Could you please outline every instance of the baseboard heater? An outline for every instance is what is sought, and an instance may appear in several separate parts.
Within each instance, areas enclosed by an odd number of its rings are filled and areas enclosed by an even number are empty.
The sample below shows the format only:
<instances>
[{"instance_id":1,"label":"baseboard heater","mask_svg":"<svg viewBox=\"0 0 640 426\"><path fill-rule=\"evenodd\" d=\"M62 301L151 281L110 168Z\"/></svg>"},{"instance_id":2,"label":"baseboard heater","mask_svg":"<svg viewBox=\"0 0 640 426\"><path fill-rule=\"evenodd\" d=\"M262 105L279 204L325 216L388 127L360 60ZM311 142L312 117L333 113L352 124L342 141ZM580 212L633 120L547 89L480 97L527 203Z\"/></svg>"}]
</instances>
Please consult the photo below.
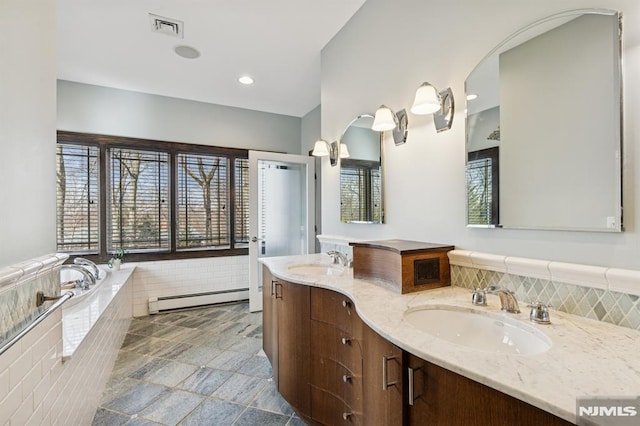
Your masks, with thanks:
<instances>
[{"instance_id":1,"label":"baseboard heater","mask_svg":"<svg viewBox=\"0 0 640 426\"><path fill-rule=\"evenodd\" d=\"M237 289L218 291L199 293L161 297L152 297L148 299L149 314L156 314L162 312L185 308L215 304L236 301L245 300L249 298L249 288L243 288Z\"/></svg>"}]
</instances>

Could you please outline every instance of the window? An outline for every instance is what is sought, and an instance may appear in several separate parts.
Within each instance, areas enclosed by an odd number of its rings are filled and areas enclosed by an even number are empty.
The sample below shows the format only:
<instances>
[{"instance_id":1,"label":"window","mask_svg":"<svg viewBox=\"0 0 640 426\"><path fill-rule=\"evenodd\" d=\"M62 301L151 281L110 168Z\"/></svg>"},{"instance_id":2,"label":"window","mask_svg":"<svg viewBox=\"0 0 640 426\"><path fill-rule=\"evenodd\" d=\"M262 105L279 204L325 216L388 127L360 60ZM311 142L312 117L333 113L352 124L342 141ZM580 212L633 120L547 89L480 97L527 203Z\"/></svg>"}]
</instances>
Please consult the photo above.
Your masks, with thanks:
<instances>
[{"instance_id":1,"label":"window","mask_svg":"<svg viewBox=\"0 0 640 426\"><path fill-rule=\"evenodd\" d=\"M128 250L169 250L169 196L168 167L169 157L166 153L114 148L109 148L109 183L108 250L112 252L120 248Z\"/></svg>"},{"instance_id":2,"label":"window","mask_svg":"<svg viewBox=\"0 0 640 426\"><path fill-rule=\"evenodd\" d=\"M178 243L178 249L201 248L228 248L230 244L229 235L229 218L227 214L227 206L229 202L228 167L228 159L224 157L199 155L178 154Z\"/></svg>"},{"instance_id":3,"label":"window","mask_svg":"<svg viewBox=\"0 0 640 426\"><path fill-rule=\"evenodd\" d=\"M498 201L498 147L469 152L466 169L467 189L467 225L495 225L499 224Z\"/></svg>"},{"instance_id":4,"label":"window","mask_svg":"<svg viewBox=\"0 0 640 426\"><path fill-rule=\"evenodd\" d=\"M94 146L66 145L57 145L56 168L57 196L57 250L93 253L97 253L99 249L99 224L98 163L99 149Z\"/></svg>"},{"instance_id":5,"label":"window","mask_svg":"<svg viewBox=\"0 0 640 426\"><path fill-rule=\"evenodd\" d=\"M107 261L113 251L123 248L133 260L146 260L246 254L248 245L249 195L248 180L248 152L245 150L66 132L58 132L57 181L58 190L57 213L58 250L86 255L96 261Z\"/></svg>"},{"instance_id":6,"label":"window","mask_svg":"<svg viewBox=\"0 0 640 426\"><path fill-rule=\"evenodd\" d=\"M234 237L236 247L248 247L249 239L249 163L248 159L238 157L235 161L235 205L236 209L235 216L235 233Z\"/></svg>"}]
</instances>

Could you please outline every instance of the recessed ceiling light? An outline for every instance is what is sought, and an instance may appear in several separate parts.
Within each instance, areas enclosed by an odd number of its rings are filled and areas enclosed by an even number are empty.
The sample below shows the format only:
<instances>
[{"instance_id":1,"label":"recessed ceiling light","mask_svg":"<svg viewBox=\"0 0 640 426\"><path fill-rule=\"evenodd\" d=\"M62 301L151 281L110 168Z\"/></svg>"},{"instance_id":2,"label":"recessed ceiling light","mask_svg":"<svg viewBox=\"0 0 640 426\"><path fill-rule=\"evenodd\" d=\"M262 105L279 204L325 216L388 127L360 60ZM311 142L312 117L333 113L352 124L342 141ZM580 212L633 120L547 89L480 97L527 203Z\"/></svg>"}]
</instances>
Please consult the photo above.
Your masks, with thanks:
<instances>
[{"instance_id":1,"label":"recessed ceiling light","mask_svg":"<svg viewBox=\"0 0 640 426\"><path fill-rule=\"evenodd\" d=\"M194 59L199 57L200 56L200 52L194 48L189 46L182 45L174 47L174 50L176 54L184 58L190 59Z\"/></svg>"},{"instance_id":2,"label":"recessed ceiling light","mask_svg":"<svg viewBox=\"0 0 640 426\"><path fill-rule=\"evenodd\" d=\"M471 94L467 95L466 99L469 101L474 100L478 98L478 95L476 94Z\"/></svg>"},{"instance_id":3,"label":"recessed ceiling light","mask_svg":"<svg viewBox=\"0 0 640 426\"><path fill-rule=\"evenodd\" d=\"M254 83L254 79L252 77L248 76L244 75L246 76L242 76L237 80L241 83L245 85L250 85Z\"/></svg>"}]
</instances>

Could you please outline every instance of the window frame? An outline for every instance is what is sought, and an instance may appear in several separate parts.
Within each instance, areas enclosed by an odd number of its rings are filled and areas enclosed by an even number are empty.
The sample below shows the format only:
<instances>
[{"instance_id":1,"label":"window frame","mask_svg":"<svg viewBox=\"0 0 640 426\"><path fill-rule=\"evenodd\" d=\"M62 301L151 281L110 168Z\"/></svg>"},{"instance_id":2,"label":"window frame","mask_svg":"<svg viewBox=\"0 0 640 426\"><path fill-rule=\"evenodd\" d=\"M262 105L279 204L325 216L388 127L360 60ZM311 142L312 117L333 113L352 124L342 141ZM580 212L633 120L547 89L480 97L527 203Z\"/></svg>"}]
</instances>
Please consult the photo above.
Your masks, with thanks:
<instances>
[{"instance_id":1,"label":"window frame","mask_svg":"<svg viewBox=\"0 0 640 426\"><path fill-rule=\"evenodd\" d=\"M248 150L244 149L221 147L186 143L104 135L64 131L57 131L57 143L86 146L96 146L99 150L99 245L98 254L89 254L85 252L68 252L70 257L81 256L89 259L97 263L105 263L112 257L112 253L107 251L108 195L108 148L114 148L133 149L167 153L169 157L170 236L169 237L169 250L127 252L127 261L149 261L248 255L248 247L235 248L235 223L236 203L235 180L235 159L248 159ZM177 226L178 214L177 203L178 179L177 160L178 154L223 156L229 159L229 195L228 203L230 248L216 249L212 248L202 249L179 250L177 246Z\"/></svg>"}]
</instances>

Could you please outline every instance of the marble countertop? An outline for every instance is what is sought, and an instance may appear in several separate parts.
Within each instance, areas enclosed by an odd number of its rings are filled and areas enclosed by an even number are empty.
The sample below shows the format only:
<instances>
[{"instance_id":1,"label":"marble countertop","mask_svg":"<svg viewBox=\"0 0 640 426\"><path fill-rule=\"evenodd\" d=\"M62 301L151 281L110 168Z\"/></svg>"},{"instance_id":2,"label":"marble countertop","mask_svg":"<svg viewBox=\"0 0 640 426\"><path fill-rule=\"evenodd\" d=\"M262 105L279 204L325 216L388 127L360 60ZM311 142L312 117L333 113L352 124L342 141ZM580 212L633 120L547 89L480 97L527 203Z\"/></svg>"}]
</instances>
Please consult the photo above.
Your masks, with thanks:
<instances>
[{"instance_id":1,"label":"marble countertop","mask_svg":"<svg viewBox=\"0 0 640 426\"><path fill-rule=\"evenodd\" d=\"M551 310L551 325L541 325L530 322L528 318L529 310L521 303L522 314L502 313L498 296L488 295L488 306L472 306L470 291L459 287L449 287L402 295L381 283L353 278L352 268L339 275L304 275L290 271L289 266L304 264L331 264L330 258L323 254L266 258L260 259L277 278L291 282L334 290L351 298L361 319L382 336L401 348L421 358L517 398L572 422L576 423L576 398L589 396L636 397L640 395L640 331ZM486 311L496 315L514 318L538 329L551 339L552 347L542 354L525 355L485 352L448 342L420 330L403 320L405 311L424 305L445 305L462 308Z\"/></svg>"}]
</instances>

